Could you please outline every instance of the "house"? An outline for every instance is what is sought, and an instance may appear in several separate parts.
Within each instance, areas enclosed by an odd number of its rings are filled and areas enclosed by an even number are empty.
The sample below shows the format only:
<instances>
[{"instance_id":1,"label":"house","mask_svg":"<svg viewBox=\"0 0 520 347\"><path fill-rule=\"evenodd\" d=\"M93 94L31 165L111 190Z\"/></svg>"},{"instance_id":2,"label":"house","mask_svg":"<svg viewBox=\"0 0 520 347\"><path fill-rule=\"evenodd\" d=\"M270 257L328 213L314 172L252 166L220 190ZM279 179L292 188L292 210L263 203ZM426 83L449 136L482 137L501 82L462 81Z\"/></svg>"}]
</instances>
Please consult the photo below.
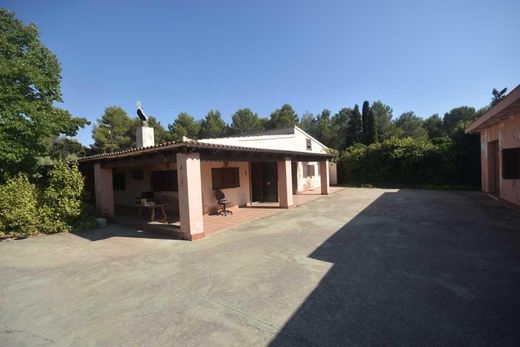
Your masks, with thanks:
<instances>
[{"instance_id":1,"label":"house","mask_svg":"<svg viewBox=\"0 0 520 347\"><path fill-rule=\"evenodd\" d=\"M218 207L215 190L220 189L235 206L246 206L268 203L279 208L293 207L293 194L310 189L319 189L321 194L329 194L329 173L331 156L326 147L297 127L276 130L244 136L197 140L186 139L182 141L154 145L153 129L143 126L137 129L137 147L128 150L85 157L78 160L81 172L86 176L87 187L95 196L96 207L98 215L113 216L120 211L138 207L137 199L145 193L168 206L169 212L179 216L180 230L183 237L192 240L204 237L203 215L214 212Z\"/></svg>"},{"instance_id":2,"label":"house","mask_svg":"<svg viewBox=\"0 0 520 347\"><path fill-rule=\"evenodd\" d=\"M510 203L520 206L520 84L491 109L473 122L466 129L466 133L480 134L481 146L482 190Z\"/></svg>"},{"instance_id":3,"label":"house","mask_svg":"<svg viewBox=\"0 0 520 347\"><path fill-rule=\"evenodd\" d=\"M298 127L295 126L286 128L267 130L249 134L218 138L202 139L198 142L228 145L243 147L250 147L266 149L288 149L305 152L322 153L328 153L329 149L310 135ZM293 192L295 194L320 187L321 181L318 162L298 162L294 161L292 164ZM333 185L337 184L336 164L329 161L329 183Z\"/></svg>"}]
</instances>

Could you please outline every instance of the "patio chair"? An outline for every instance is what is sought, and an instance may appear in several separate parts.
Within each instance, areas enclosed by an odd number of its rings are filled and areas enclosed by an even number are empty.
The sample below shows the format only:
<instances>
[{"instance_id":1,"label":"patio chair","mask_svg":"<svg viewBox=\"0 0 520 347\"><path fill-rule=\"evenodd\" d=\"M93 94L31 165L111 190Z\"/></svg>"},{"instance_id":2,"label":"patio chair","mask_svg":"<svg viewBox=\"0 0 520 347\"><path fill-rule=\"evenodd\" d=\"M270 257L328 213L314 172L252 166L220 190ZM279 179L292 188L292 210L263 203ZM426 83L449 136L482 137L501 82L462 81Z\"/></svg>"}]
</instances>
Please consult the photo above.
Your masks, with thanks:
<instances>
[{"instance_id":1,"label":"patio chair","mask_svg":"<svg viewBox=\"0 0 520 347\"><path fill-rule=\"evenodd\" d=\"M219 212L218 210L218 214L221 215L227 216L229 214L233 214L233 212L229 210L226 209L226 205L228 205L232 202L230 201L225 199L225 195L221 190L217 189L216 191L215 189L215 197L217 201L217 202L222 208Z\"/></svg>"}]
</instances>

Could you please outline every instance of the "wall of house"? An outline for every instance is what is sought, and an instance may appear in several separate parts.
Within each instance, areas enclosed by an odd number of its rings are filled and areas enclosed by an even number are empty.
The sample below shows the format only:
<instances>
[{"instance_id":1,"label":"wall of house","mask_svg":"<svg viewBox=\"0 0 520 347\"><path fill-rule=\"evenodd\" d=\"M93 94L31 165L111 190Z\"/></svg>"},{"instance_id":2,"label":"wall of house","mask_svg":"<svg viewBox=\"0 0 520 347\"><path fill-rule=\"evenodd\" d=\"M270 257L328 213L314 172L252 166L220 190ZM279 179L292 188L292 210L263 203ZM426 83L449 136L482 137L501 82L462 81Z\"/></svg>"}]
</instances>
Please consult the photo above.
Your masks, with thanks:
<instances>
[{"instance_id":1,"label":"wall of house","mask_svg":"<svg viewBox=\"0 0 520 347\"><path fill-rule=\"evenodd\" d=\"M322 144L299 128L295 127L292 134L286 134L246 136L241 136L222 138L205 139L199 140L200 142L213 143L237 146L270 149L286 150L302 152L326 153L327 147ZM321 187L321 179L319 173L319 166L317 162L298 162L297 169L297 191L293 193L301 192ZM304 177L303 164L309 164L314 166L315 175L311 177ZM308 138L311 142L311 149L307 150L307 142ZM331 178L330 176L331 181L337 182Z\"/></svg>"},{"instance_id":2,"label":"wall of house","mask_svg":"<svg viewBox=\"0 0 520 347\"><path fill-rule=\"evenodd\" d=\"M337 164L334 162L329 162L329 175L330 185L337 185Z\"/></svg>"},{"instance_id":3,"label":"wall of house","mask_svg":"<svg viewBox=\"0 0 520 347\"><path fill-rule=\"evenodd\" d=\"M520 180L509 179L505 180L502 177L502 160L501 155L502 149L513 148L520 147L520 114L517 114L485 129L480 133L481 139L482 191L489 192L493 189L489 186L489 171L488 162L491 154L488 151L488 143L494 141L498 140L499 148L499 164L500 198L520 206Z\"/></svg>"},{"instance_id":4,"label":"wall of house","mask_svg":"<svg viewBox=\"0 0 520 347\"><path fill-rule=\"evenodd\" d=\"M203 207L204 213L209 213L213 210L218 207L216 198L215 197L215 192L212 186L212 175L211 170L212 168L235 167L239 167L239 173L240 187L233 188L221 189L225 195L227 200L232 202L229 206L243 206L250 203L251 197L250 190L249 167L249 162L228 162L206 161L201 161L201 168L202 191Z\"/></svg>"},{"instance_id":5,"label":"wall of house","mask_svg":"<svg viewBox=\"0 0 520 347\"><path fill-rule=\"evenodd\" d=\"M176 170L176 163L169 163L150 166L136 167L114 168L113 173L125 173L125 191L114 190L114 204L124 206L136 206L136 198L144 192L150 192L152 189L150 180L152 171L169 170ZM154 192L154 201L168 204L168 210L173 211L178 211L178 192L171 191L163 192ZM135 169L143 169L143 180L134 180L132 176L132 171Z\"/></svg>"},{"instance_id":6,"label":"wall of house","mask_svg":"<svg viewBox=\"0 0 520 347\"><path fill-rule=\"evenodd\" d=\"M319 171L319 167L318 162L298 162L297 169L298 170L297 175L297 192L292 192L294 193L306 191L321 187L321 179ZM309 165L314 166L314 170L315 176L304 177L304 165Z\"/></svg>"}]
</instances>

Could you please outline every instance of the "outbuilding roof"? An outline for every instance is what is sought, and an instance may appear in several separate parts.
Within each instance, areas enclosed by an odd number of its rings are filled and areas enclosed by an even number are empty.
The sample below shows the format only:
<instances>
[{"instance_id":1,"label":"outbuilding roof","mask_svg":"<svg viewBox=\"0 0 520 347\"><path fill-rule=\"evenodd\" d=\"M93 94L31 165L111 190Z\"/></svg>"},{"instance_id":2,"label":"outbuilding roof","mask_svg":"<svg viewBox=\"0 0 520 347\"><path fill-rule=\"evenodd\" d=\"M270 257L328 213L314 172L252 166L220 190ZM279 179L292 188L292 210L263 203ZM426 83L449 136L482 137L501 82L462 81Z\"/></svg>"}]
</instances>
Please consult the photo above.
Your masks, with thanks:
<instances>
[{"instance_id":1,"label":"outbuilding roof","mask_svg":"<svg viewBox=\"0 0 520 347\"><path fill-rule=\"evenodd\" d=\"M494 124L498 123L506 118L515 114L520 114L520 85L519 85L514 89L506 96L496 105L474 121L465 129L465 133L478 133L484 129L489 127Z\"/></svg>"}]
</instances>

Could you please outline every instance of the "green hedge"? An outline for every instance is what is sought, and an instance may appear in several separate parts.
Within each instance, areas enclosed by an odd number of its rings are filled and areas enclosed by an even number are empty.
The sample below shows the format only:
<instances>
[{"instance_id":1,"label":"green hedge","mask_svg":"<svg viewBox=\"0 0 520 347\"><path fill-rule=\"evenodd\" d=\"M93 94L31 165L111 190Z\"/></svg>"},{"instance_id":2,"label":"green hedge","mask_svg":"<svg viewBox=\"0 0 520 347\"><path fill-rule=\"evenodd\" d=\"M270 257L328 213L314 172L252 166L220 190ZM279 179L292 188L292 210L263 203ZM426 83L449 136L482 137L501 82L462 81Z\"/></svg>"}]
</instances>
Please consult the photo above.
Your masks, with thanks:
<instances>
[{"instance_id":1,"label":"green hedge","mask_svg":"<svg viewBox=\"0 0 520 347\"><path fill-rule=\"evenodd\" d=\"M392 187L456 188L475 189L480 188L480 150L478 137L463 134L459 132L451 138L439 138L432 141L407 138L393 138L381 143L375 143L368 146L357 144L350 147L341 154L338 160L338 171L340 183L351 185L370 185Z\"/></svg>"},{"instance_id":2,"label":"green hedge","mask_svg":"<svg viewBox=\"0 0 520 347\"><path fill-rule=\"evenodd\" d=\"M4 185L0 185L0 236L4 235L25 236L40 233L47 233L67 232L74 229L95 227L95 220L88 211L88 207L83 203L81 198L84 186L84 180L76 165L61 161L53 164L44 177L39 180L38 185L31 183L27 176L21 174L8 180Z\"/></svg>"}]
</instances>

